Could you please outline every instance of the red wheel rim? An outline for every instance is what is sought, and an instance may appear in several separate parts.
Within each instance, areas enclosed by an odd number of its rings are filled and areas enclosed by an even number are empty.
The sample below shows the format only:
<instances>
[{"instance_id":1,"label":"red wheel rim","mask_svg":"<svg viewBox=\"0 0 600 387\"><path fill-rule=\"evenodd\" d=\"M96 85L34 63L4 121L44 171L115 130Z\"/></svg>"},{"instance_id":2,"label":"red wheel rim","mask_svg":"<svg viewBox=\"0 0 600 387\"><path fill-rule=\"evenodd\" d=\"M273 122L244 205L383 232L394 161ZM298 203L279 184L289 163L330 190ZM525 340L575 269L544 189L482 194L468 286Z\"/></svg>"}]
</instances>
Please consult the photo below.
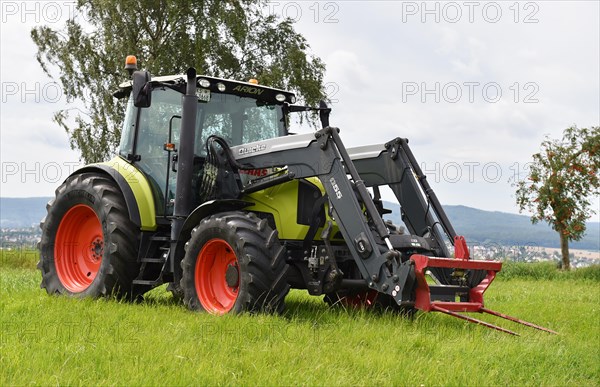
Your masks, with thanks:
<instances>
[{"instance_id":1,"label":"red wheel rim","mask_svg":"<svg viewBox=\"0 0 600 387\"><path fill-rule=\"evenodd\" d=\"M60 281L65 288L71 292L78 293L87 289L98 274L102 260L104 249L104 241L101 223L93 209L89 206L80 204L69 209L60 222L56 236L54 250L55 266Z\"/></svg>"},{"instance_id":2,"label":"red wheel rim","mask_svg":"<svg viewBox=\"0 0 600 387\"><path fill-rule=\"evenodd\" d=\"M230 311L233 307L237 298L239 289L239 267L237 258L231 246L225 241L221 239L210 239L202 248L197 257L195 268L195 286L198 297L204 309L211 313L221 315Z\"/></svg>"}]
</instances>

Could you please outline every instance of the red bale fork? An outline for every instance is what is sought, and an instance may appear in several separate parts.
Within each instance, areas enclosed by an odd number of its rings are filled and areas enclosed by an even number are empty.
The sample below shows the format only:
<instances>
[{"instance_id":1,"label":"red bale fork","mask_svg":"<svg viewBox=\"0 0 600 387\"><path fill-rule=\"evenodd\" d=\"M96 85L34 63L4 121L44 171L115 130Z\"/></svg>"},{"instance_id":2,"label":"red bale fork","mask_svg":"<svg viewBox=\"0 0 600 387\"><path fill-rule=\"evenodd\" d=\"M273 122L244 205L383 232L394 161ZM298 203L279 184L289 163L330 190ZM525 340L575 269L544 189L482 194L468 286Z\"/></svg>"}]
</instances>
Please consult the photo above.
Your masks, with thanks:
<instances>
[{"instance_id":1,"label":"red bale fork","mask_svg":"<svg viewBox=\"0 0 600 387\"><path fill-rule=\"evenodd\" d=\"M414 263L417 282L415 308L427 312L437 311L455 317L480 325L513 335L520 336L516 332L458 313L461 312L473 312L489 314L530 327L554 334L559 334L554 331L484 307L484 294L502 267L502 262L494 261L472 260L464 237L456 236L454 240L455 244L455 258L441 258L415 254L410 259ZM478 270L487 272L485 276L476 286L470 288L466 286L456 285L430 285L425 277L433 275L428 269L432 268L449 269L461 274L469 270Z\"/></svg>"}]
</instances>

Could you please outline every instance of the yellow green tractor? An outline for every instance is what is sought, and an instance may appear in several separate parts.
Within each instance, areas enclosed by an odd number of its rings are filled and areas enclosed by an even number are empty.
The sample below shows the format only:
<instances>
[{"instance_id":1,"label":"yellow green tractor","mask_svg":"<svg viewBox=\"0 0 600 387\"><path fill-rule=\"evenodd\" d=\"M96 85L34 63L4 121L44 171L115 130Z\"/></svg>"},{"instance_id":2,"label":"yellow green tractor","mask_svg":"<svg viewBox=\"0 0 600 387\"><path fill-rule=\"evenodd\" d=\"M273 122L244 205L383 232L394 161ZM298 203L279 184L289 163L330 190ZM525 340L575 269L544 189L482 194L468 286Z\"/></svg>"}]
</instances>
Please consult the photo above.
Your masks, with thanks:
<instances>
[{"instance_id":1,"label":"yellow green tractor","mask_svg":"<svg viewBox=\"0 0 600 387\"><path fill-rule=\"evenodd\" d=\"M40 263L42 286L48 293L79 297L113 297L135 299L163 283L191 309L220 314L247 312L282 312L290 288L304 289L334 306L339 304L382 308L412 314L415 310L438 311L510 333L515 333L469 317L459 312L489 313L534 326L485 308L482 295L501 268L501 262L471 260L464 238L457 235L404 138L396 138L386 143L346 149L336 128L329 126L329 109L323 101L318 108L297 105L293 93L256 84L199 75L192 67L183 75L153 77L146 71L138 71L132 57L127 60L131 80L121 85L113 96L128 99L118 156L107 162L85 166L68 177L58 189L41 224ZM311 134L290 134L288 126L292 114L311 111L319 113L322 128ZM381 217L390 212L381 201L380 187L389 187L397 199L403 225L395 225Z\"/></svg>"}]
</instances>

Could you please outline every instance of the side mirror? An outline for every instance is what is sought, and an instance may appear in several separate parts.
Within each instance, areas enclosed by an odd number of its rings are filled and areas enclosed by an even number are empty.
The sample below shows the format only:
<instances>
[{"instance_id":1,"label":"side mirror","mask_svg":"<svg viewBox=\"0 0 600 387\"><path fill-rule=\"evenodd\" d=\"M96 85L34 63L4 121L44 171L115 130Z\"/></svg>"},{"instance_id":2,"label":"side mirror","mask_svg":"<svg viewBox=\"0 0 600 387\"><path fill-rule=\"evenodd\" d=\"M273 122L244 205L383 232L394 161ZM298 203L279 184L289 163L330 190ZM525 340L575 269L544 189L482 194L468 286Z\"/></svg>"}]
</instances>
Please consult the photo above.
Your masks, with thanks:
<instances>
[{"instance_id":1,"label":"side mirror","mask_svg":"<svg viewBox=\"0 0 600 387\"><path fill-rule=\"evenodd\" d=\"M132 88L134 103L135 107L145 108L150 107L151 103L151 74L147 71L135 71L132 75Z\"/></svg>"}]
</instances>

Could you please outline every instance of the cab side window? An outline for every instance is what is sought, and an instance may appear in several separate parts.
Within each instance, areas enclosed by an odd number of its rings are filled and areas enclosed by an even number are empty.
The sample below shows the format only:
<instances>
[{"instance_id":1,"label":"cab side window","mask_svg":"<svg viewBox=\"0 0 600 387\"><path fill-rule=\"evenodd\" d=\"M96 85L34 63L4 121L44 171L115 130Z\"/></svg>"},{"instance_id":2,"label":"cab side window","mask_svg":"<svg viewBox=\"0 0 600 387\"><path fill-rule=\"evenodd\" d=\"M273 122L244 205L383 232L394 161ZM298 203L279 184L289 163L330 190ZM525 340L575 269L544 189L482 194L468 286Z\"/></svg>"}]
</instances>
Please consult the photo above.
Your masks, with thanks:
<instances>
[{"instance_id":1,"label":"cab side window","mask_svg":"<svg viewBox=\"0 0 600 387\"><path fill-rule=\"evenodd\" d=\"M174 189L176 174L171 171L167 174L170 167L169 153L164 148L164 144L169 142L169 128L171 122L171 141L178 149L181 119L173 116L182 116L182 94L168 88L152 90L152 103L150 107L141 109L137 133L137 139L135 147L135 152L139 159L136 164L147 176L154 194L157 215L163 215L166 206L168 215L172 209L172 200L174 196Z\"/></svg>"},{"instance_id":2,"label":"cab side window","mask_svg":"<svg viewBox=\"0 0 600 387\"><path fill-rule=\"evenodd\" d=\"M133 154L133 146L135 130L135 126L138 109L134 107L131 95L127 102L125 117L121 131L121 137L119 149L119 155L125 158L128 158L128 155Z\"/></svg>"}]
</instances>

